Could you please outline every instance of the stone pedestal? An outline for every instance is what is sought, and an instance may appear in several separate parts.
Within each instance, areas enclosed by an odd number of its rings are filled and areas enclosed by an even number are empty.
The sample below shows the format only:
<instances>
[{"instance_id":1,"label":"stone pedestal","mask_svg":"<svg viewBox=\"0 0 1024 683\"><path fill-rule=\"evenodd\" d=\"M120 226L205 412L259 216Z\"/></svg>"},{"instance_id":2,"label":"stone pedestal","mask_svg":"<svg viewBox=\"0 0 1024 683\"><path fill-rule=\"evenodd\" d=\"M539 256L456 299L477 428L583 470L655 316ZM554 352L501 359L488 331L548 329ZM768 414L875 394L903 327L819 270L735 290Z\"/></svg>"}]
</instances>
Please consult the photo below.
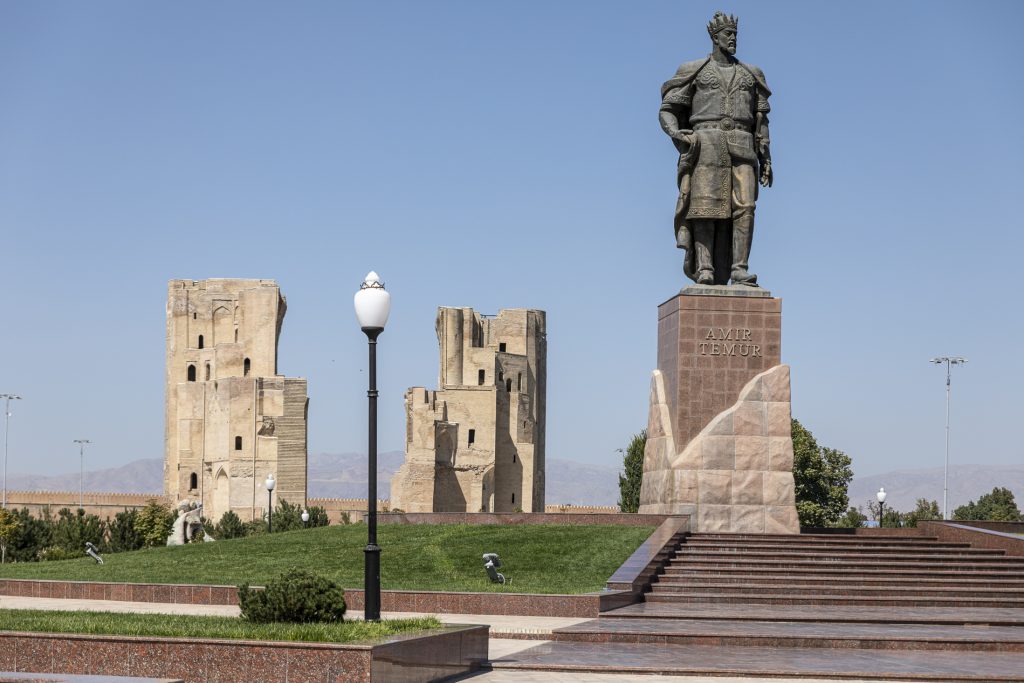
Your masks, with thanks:
<instances>
[{"instance_id":1,"label":"stone pedestal","mask_svg":"<svg viewBox=\"0 0 1024 683\"><path fill-rule=\"evenodd\" d=\"M743 287L693 286L659 306L658 368L653 377L640 512L691 514L697 531L751 533L799 533L793 485L789 367L780 364L781 330L781 301L765 290Z\"/></svg>"},{"instance_id":2,"label":"stone pedestal","mask_svg":"<svg viewBox=\"0 0 1024 683\"><path fill-rule=\"evenodd\" d=\"M673 430L678 447L682 448L717 415L736 402L740 391L754 376L781 363L781 299L773 298L767 290L742 286L701 286L693 285L659 306L657 370L661 371L673 420Z\"/></svg>"}]
</instances>

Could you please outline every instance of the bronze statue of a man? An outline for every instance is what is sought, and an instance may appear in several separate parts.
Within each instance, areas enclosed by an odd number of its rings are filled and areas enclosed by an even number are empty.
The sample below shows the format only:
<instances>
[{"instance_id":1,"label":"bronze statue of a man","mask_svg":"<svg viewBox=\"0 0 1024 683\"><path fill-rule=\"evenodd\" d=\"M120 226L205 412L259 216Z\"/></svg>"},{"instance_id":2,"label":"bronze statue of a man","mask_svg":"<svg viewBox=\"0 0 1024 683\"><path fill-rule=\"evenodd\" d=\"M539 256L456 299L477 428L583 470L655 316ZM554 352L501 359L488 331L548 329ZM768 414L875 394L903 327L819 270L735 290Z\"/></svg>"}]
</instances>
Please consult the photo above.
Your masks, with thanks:
<instances>
[{"instance_id":1,"label":"bronze statue of a man","mask_svg":"<svg viewBox=\"0 0 1024 683\"><path fill-rule=\"evenodd\" d=\"M661 88L660 124L680 153L677 172L679 192L674 224L678 247L686 250L684 274L699 284L739 284L757 287L756 276L747 270L753 232L758 183L769 188L773 179L769 147L768 113L770 93L762 70L735 59L738 19L718 11L707 26L712 42L712 52L708 57L683 64Z\"/></svg>"}]
</instances>

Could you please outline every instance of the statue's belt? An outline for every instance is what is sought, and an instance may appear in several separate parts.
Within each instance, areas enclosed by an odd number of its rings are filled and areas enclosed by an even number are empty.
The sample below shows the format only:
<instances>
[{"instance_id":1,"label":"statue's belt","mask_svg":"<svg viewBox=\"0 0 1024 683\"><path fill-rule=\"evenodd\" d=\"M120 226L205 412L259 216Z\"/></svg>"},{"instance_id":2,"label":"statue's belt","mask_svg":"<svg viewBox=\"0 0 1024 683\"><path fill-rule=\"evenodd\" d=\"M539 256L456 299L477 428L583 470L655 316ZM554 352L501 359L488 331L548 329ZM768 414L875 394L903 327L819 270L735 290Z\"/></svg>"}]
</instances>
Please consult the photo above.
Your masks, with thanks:
<instances>
[{"instance_id":1,"label":"statue's belt","mask_svg":"<svg viewBox=\"0 0 1024 683\"><path fill-rule=\"evenodd\" d=\"M730 118L724 118L717 121L711 121L701 122L693 124L693 130L712 129L717 129L726 131L737 130L742 130L748 132L752 132L752 125L736 121Z\"/></svg>"}]
</instances>

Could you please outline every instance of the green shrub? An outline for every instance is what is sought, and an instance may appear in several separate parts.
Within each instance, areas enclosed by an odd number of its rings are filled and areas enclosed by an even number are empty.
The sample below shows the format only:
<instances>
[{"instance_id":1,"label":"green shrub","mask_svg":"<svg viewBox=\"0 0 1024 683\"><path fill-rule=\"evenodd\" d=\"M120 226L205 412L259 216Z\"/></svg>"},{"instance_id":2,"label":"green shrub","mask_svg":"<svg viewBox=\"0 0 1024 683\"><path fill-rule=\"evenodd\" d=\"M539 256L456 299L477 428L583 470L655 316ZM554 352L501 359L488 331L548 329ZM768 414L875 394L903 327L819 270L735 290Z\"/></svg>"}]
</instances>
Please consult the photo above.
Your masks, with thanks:
<instances>
[{"instance_id":1,"label":"green shrub","mask_svg":"<svg viewBox=\"0 0 1024 683\"><path fill-rule=\"evenodd\" d=\"M43 550L52 544L52 521L47 509L42 518L33 517L25 507L16 513L19 523L19 528L8 545L7 552L7 561L22 562L38 561Z\"/></svg>"},{"instance_id":2,"label":"green shrub","mask_svg":"<svg viewBox=\"0 0 1024 683\"><path fill-rule=\"evenodd\" d=\"M337 583L298 568L291 568L269 582L263 590L252 590L247 583L239 586L239 600L242 616L255 623L284 622L306 623L311 622L343 622L346 609L343 590Z\"/></svg>"},{"instance_id":3,"label":"green shrub","mask_svg":"<svg viewBox=\"0 0 1024 683\"><path fill-rule=\"evenodd\" d=\"M138 510L132 509L117 513L113 519L108 522L109 539L105 549L115 553L140 549L144 546L144 539L137 527L137 522L139 514Z\"/></svg>"},{"instance_id":4,"label":"green shrub","mask_svg":"<svg viewBox=\"0 0 1024 683\"><path fill-rule=\"evenodd\" d=\"M273 512L273 532L281 532L302 529L304 525L301 518L303 508L296 504L292 504L282 499L278 503Z\"/></svg>"},{"instance_id":5,"label":"green shrub","mask_svg":"<svg viewBox=\"0 0 1024 683\"><path fill-rule=\"evenodd\" d=\"M56 561L74 559L85 556L84 543L81 551L70 550L57 546L51 546L40 551L39 555L39 559L43 561Z\"/></svg>"},{"instance_id":6,"label":"green shrub","mask_svg":"<svg viewBox=\"0 0 1024 683\"><path fill-rule=\"evenodd\" d=\"M57 519L53 526L52 535L52 545L73 553L75 557L84 555L86 541L99 546L103 543L105 532L105 524L98 516L86 513L81 507L74 512L67 508L63 508L58 513Z\"/></svg>"},{"instance_id":7,"label":"green shrub","mask_svg":"<svg viewBox=\"0 0 1024 683\"><path fill-rule=\"evenodd\" d=\"M212 536L217 540L224 540L243 537L246 535L246 527L237 514L229 510L223 514L218 522L211 531Z\"/></svg>"},{"instance_id":8,"label":"green shrub","mask_svg":"<svg viewBox=\"0 0 1024 683\"><path fill-rule=\"evenodd\" d=\"M142 538L146 547L157 547L166 545L175 520L175 515L166 505L154 499L147 502L146 506L138 513L135 526Z\"/></svg>"},{"instance_id":9,"label":"green shrub","mask_svg":"<svg viewBox=\"0 0 1024 683\"><path fill-rule=\"evenodd\" d=\"M310 528L316 527L329 526L329 521L328 514L324 508L319 506L313 506L308 509L309 516L309 520L306 526Z\"/></svg>"}]
</instances>

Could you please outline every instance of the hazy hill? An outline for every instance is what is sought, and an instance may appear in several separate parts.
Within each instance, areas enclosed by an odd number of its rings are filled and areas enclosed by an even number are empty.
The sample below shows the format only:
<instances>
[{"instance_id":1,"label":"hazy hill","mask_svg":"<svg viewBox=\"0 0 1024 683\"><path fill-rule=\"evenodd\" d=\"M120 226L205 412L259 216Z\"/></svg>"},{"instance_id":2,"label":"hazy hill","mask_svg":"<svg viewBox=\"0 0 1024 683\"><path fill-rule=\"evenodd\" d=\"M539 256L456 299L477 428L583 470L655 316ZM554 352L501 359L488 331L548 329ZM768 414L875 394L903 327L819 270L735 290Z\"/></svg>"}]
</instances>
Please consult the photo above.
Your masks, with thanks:
<instances>
[{"instance_id":1,"label":"hazy hill","mask_svg":"<svg viewBox=\"0 0 1024 683\"><path fill-rule=\"evenodd\" d=\"M936 501L941 509L943 488L943 468L899 470L882 474L856 478L850 487L850 503L866 510L866 500L876 500L875 496L880 487L884 487L887 493L886 504L902 511L912 510L918 497ZM1024 505L1024 465L1004 466L969 465L951 466L949 470L949 508L950 512L998 486L1008 488L1013 492L1019 507Z\"/></svg>"},{"instance_id":2,"label":"hazy hill","mask_svg":"<svg viewBox=\"0 0 1024 683\"><path fill-rule=\"evenodd\" d=\"M550 504L615 505L618 499L617 467L582 463L569 460L548 459L546 502ZM918 497L936 501L942 506L942 468L900 470L882 474L855 478L850 488L850 504L866 508L866 501L874 499L879 487L884 486L888 494L887 504L904 511L912 509ZM321 453L309 456L309 497L365 498L367 483L367 463L365 454L350 453L336 454ZM1013 491L1020 506L1024 507L1024 465L1010 466L961 465L950 467L950 510L992 490L996 486L1006 487ZM142 459L119 467L85 472L85 490L98 492L157 493L162 492L162 459ZM9 475L8 490L78 491L80 474L74 472L60 475ZM381 498L389 498L391 477L403 461L402 452L379 453L378 486Z\"/></svg>"},{"instance_id":3,"label":"hazy hill","mask_svg":"<svg viewBox=\"0 0 1024 683\"><path fill-rule=\"evenodd\" d=\"M618 498L617 468L573 462L567 460L549 459L547 477L547 502L587 505L614 505ZM321 453L309 456L309 497L362 498L367 495L367 459L365 454L350 453L340 454ZM142 459L118 467L85 472L84 487L86 491L124 493L161 493L163 488L162 459ZM49 475L10 474L8 482L8 490L75 491L79 490L79 472ZM405 459L402 452L385 452L378 455L378 489L380 498L389 498L391 477Z\"/></svg>"}]
</instances>

